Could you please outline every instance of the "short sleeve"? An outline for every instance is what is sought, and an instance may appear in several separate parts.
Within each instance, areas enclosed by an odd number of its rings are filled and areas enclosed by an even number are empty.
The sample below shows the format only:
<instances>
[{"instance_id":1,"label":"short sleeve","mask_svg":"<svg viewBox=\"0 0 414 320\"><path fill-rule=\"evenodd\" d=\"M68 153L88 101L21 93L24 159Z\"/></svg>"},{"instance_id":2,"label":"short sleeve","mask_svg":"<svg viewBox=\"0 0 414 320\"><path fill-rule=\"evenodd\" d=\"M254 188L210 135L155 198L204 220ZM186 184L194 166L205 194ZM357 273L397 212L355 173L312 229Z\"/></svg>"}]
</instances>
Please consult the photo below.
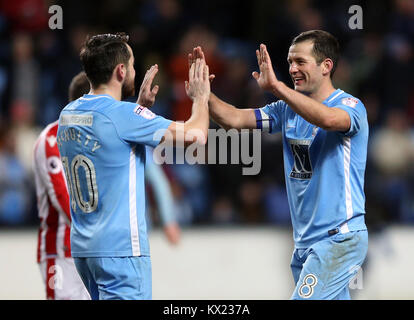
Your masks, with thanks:
<instances>
[{"instance_id":1,"label":"short sleeve","mask_svg":"<svg viewBox=\"0 0 414 320\"><path fill-rule=\"evenodd\" d=\"M121 102L121 105L111 111L110 116L114 124L121 139L129 143L139 143L155 147L158 145L166 130L168 128L172 121L164 118L155 114L147 108L137 104L128 102Z\"/></svg>"},{"instance_id":2,"label":"short sleeve","mask_svg":"<svg viewBox=\"0 0 414 320\"><path fill-rule=\"evenodd\" d=\"M278 132L282 130L283 117L286 105L281 99L279 101L269 104L261 108L255 109L255 114L256 118L257 128L265 132L273 133Z\"/></svg>"},{"instance_id":3,"label":"short sleeve","mask_svg":"<svg viewBox=\"0 0 414 320\"><path fill-rule=\"evenodd\" d=\"M346 97L339 100L333 107L339 108L345 111L349 114L351 122L350 129L346 132L342 133L346 136L352 137L360 131L362 127L367 124L367 116L365 107L361 101L355 98L351 97Z\"/></svg>"}]
</instances>

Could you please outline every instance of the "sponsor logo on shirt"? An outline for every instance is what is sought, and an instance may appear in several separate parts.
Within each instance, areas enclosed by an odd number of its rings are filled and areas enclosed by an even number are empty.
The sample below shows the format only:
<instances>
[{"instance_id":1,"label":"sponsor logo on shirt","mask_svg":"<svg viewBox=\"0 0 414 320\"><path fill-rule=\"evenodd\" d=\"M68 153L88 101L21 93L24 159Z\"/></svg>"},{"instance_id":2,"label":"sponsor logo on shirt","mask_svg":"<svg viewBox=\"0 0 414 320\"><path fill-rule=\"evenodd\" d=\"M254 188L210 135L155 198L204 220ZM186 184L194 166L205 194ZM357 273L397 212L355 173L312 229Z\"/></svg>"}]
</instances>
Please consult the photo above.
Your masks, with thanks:
<instances>
[{"instance_id":1,"label":"sponsor logo on shirt","mask_svg":"<svg viewBox=\"0 0 414 320\"><path fill-rule=\"evenodd\" d=\"M155 114L147 108L139 105L134 109L134 113L143 117L149 120L153 119L155 116Z\"/></svg>"},{"instance_id":2,"label":"sponsor logo on shirt","mask_svg":"<svg viewBox=\"0 0 414 320\"><path fill-rule=\"evenodd\" d=\"M309 147L311 143L311 140L305 140L289 139L290 146L294 160L293 167L289 177L298 179L307 180L311 179L312 175L312 165L310 160Z\"/></svg>"},{"instance_id":3,"label":"sponsor logo on shirt","mask_svg":"<svg viewBox=\"0 0 414 320\"><path fill-rule=\"evenodd\" d=\"M72 125L79 126L92 126L93 124L93 115L68 115L66 114L61 116L59 124L61 126L68 126Z\"/></svg>"},{"instance_id":4,"label":"sponsor logo on shirt","mask_svg":"<svg viewBox=\"0 0 414 320\"><path fill-rule=\"evenodd\" d=\"M348 106L352 108L356 108L354 107L358 104L358 100L354 98L349 97L347 98L343 98L341 101L342 104Z\"/></svg>"}]
</instances>

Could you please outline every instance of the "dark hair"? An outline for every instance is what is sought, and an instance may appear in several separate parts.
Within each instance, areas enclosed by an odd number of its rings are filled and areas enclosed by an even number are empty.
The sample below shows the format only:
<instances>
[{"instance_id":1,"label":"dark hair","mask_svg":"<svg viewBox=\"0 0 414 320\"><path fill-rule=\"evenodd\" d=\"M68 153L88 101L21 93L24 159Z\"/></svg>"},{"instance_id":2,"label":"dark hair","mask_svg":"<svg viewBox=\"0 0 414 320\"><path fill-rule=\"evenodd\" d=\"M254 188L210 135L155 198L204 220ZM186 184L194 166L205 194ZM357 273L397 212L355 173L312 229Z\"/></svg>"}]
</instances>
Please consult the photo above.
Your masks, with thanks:
<instances>
[{"instance_id":1,"label":"dark hair","mask_svg":"<svg viewBox=\"0 0 414 320\"><path fill-rule=\"evenodd\" d=\"M83 72L78 73L72 80L70 84L68 94L69 102L73 101L79 98L90 91L90 84L85 72L81 71Z\"/></svg>"},{"instance_id":2,"label":"dark hair","mask_svg":"<svg viewBox=\"0 0 414 320\"><path fill-rule=\"evenodd\" d=\"M102 84L107 83L111 77L114 69L118 64L122 63L127 65L131 55L126 45L130 37L124 33L117 33L115 34L102 34L93 36L87 38L80 52L80 58L85 72L93 87L95 88Z\"/></svg>"},{"instance_id":3,"label":"dark hair","mask_svg":"<svg viewBox=\"0 0 414 320\"><path fill-rule=\"evenodd\" d=\"M329 33L325 31L319 30L312 30L303 32L294 38L291 44L292 46L300 42L307 41L309 40L313 42L313 49L312 51L316 61L319 64L328 57L333 61L333 66L330 75L331 79L336 69L339 58L340 49L338 40L334 36Z\"/></svg>"}]
</instances>

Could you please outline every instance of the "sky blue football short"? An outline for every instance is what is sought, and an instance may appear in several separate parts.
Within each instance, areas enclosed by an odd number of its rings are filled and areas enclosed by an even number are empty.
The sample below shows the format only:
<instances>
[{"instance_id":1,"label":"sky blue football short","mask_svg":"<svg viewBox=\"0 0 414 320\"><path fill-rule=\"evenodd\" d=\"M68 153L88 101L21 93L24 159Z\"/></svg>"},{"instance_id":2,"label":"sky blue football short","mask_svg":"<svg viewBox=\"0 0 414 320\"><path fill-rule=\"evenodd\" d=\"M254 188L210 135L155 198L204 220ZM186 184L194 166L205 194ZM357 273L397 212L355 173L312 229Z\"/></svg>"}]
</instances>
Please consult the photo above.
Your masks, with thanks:
<instances>
[{"instance_id":1,"label":"sky blue football short","mask_svg":"<svg viewBox=\"0 0 414 320\"><path fill-rule=\"evenodd\" d=\"M291 267L292 272L296 286L290 299L339 300L345 300L350 299L349 287L349 283L360 270L360 268L366 256L368 247L368 234L367 230L346 232L345 234L337 233L322 240L317 242L307 249L295 249L292 256Z\"/></svg>"},{"instance_id":2,"label":"sky blue football short","mask_svg":"<svg viewBox=\"0 0 414 320\"><path fill-rule=\"evenodd\" d=\"M141 256L137 257L97 257L75 258L74 259L77 270L90 295L93 300L148 300L152 299L152 280L151 261L149 256Z\"/></svg>"}]
</instances>

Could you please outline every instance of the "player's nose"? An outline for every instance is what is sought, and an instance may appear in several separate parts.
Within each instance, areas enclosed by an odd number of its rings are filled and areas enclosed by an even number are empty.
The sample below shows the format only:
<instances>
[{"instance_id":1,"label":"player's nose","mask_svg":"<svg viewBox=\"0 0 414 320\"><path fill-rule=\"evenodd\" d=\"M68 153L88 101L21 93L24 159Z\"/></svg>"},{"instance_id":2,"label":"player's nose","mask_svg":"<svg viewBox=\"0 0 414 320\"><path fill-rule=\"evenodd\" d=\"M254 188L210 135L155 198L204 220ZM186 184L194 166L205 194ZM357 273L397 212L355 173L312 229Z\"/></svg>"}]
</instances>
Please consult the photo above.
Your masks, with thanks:
<instances>
[{"instance_id":1,"label":"player's nose","mask_svg":"<svg viewBox=\"0 0 414 320\"><path fill-rule=\"evenodd\" d=\"M299 71L296 64L292 63L289 68L290 75L291 74L293 75Z\"/></svg>"}]
</instances>

